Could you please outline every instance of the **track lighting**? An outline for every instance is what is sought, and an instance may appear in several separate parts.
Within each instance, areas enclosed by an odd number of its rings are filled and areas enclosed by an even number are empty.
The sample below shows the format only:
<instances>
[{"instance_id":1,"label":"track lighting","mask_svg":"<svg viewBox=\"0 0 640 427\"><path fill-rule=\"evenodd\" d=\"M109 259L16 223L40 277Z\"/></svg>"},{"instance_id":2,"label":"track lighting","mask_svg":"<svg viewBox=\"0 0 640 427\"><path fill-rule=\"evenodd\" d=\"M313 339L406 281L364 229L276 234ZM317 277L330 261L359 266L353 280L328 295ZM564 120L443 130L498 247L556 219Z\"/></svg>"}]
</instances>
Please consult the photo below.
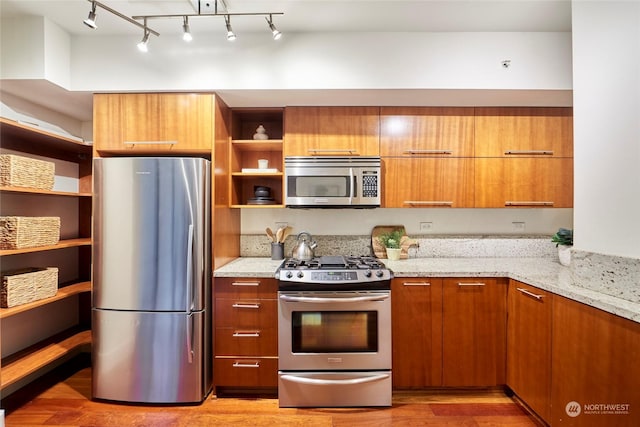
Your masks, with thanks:
<instances>
[{"instance_id":1,"label":"track lighting","mask_svg":"<svg viewBox=\"0 0 640 427\"><path fill-rule=\"evenodd\" d=\"M192 41L193 38L191 34L190 29L188 22L188 17L184 15L183 24L183 40L188 42Z\"/></svg>"},{"instance_id":2,"label":"track lighting","mask_svg":"<svg viewBox=\"0 0 640 427\"><path fill-rule=\"evenodd\" d=\"M230 18L227 14L225 17L225 21L227 32L227 33L226 37L228 41L234 41L236 38L236 36L232 29L230 22Z\"/></svg>"},{"instance_id":3,"label":"track lighting","mask_svg":"<svg viewBox=\"0 0 640 427\"><path fill-rule=\"evenodd\" d=\"M84 24L93 29L96 29L97 27L95 20L96 20L96 3L92 1L92 8L87 18L83 22Z\"/></svg>"},{"instance_id":4,"label":"track lighting","mask_svg":"<svg viewBox=\"0 0 640 427\"><path fill-rule=\"evenodd\" d=\"M142 52L146 52L148 51L148 47L149 31L145 29L144 34L142 39L137 45L138 49Z\"/></svg>"},{"instance_id":5,"label":"track lighting","mask_svg":"<svg viewBox=\"0 0 640 427\"><path fill-rule=\"evenodd\" d=\"M282 34L275 26L272 19L272 13L271 15L270 13L268 18L264 17L266 19L272 34L274 40L278 40L281 38Z\"/></svg>"}]
</instances>

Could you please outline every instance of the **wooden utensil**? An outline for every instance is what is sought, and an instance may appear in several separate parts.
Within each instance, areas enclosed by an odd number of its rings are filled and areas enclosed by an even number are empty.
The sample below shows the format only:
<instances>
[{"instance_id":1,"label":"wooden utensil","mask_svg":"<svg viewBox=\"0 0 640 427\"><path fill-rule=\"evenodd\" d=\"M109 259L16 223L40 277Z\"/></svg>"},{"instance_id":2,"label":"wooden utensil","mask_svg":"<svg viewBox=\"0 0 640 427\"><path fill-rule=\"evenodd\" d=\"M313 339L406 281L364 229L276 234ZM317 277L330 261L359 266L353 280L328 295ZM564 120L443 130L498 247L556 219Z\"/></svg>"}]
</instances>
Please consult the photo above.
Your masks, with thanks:
<instances>
[{"instance_id":1,"label":"wooden utensil","mask_svg":"<svg viewBox=\"0 0 640 427\"><path fill-rule=\"evenodd\" d=\"M273 231L269 228L271 227L267 227L266 229L266 233L269 238L270 238L272 242L276 242L276 236L275 238Z\"/></svg>"},{"instance_id":2,"label":"wooden utensil","mask_svg":"<svg viewBox=\"0 0 640 427\"><path fill-rule=\"evenodd\" d=\"M281 227L277 229L276 234L276 242L278 243L282 243L284 242L283 237L284 233L284 229L285 228Z\"/></svg>"}]
</instances>

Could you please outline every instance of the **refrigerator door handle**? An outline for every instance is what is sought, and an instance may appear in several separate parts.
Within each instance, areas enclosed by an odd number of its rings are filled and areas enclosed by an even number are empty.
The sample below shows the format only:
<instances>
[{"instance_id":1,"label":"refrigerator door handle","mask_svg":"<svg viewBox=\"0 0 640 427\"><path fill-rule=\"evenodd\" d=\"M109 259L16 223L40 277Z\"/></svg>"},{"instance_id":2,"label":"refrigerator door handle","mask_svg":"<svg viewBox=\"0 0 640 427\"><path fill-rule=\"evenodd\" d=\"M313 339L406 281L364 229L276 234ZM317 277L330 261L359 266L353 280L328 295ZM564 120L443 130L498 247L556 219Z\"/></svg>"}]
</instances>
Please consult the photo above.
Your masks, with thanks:
<instances>
[{"instance_id":1,"label":"refrigerator door handle","mask_svg":"<svg viewBox=\"0 0 640 427\"><path fill-rule=\"evenodd\" d=\"M189 227L187 247L187 263L186 267L187 271L186 306L186 312L188 313L192 311L193 305L194 286L193 273L193 251L194 229L193 224L190 224Z\"/></svg>"},{"instance_id":2,"label":"refrigerator door handle","mask_svg":"<svg viewBox=\"0 0 640 427\"><path fill-rule=\"evenodd\" d=\"M189 314L187 322L187 331L186 335L187 345L187 349L188 363L192 364L194 356L193 343L193 326L194 318L193 314Z\"/></svg>"}]
</instances>

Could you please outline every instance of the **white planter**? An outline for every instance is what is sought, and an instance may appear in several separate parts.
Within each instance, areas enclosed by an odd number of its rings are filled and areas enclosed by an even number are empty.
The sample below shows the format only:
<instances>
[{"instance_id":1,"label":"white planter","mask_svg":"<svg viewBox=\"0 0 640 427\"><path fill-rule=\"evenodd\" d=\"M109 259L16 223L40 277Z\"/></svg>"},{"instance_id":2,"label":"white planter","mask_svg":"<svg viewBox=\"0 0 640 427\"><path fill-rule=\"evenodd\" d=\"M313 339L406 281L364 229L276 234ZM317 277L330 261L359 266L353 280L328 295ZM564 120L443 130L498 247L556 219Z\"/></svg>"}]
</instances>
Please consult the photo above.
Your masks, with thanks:
<instances>
[{"instance_id":1,"label":"white planter","mask_svg":"<svg viewBox=\"0 0 640 427\"><path fill-rule=\"evenodd\" d=\"M571 250L572 246L560 245L558 245L558 255L560 264L564 266L569 266L571 262Z\"/></svg>"},{"instance_id":2,"label":"white planter","mask_svg":"<svg viewBox=\"0 0 640 427\"><path fill-rule=\"evenodd\" d=\"M386 248L387 258L390 260L398 260L400 259L401 249L399 248Z\"/></svg>"}]
</instances>

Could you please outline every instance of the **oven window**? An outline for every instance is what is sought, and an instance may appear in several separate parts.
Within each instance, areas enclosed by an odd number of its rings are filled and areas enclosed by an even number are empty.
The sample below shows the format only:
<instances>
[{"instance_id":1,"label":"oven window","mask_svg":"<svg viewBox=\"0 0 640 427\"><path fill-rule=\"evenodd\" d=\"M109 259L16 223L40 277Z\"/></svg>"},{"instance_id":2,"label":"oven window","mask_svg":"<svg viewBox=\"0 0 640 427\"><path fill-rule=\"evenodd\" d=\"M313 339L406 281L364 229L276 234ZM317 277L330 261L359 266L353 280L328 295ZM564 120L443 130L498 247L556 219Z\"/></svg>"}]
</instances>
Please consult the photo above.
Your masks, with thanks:
<instances>
[{"instance_id":1,"label":"oven window","mask_svg":"<svg viewBox=\"0 0 640 427\"><path fill-rule=\"evenodd\" d=\"M349 182L349 176L288 176L288 197L349 197L350 193Z\"/></svg>"},{"instance_id":2,"label":"oven window","mask_svg":"<svg viewBox=\"0 0 640 427\"><path fill-rule=\"evenodd\" d=\"M292 316L292 352L297 353L325 353L348 352L378 352L378 311L293 311Z\"/></svg>"}]
</instances>

